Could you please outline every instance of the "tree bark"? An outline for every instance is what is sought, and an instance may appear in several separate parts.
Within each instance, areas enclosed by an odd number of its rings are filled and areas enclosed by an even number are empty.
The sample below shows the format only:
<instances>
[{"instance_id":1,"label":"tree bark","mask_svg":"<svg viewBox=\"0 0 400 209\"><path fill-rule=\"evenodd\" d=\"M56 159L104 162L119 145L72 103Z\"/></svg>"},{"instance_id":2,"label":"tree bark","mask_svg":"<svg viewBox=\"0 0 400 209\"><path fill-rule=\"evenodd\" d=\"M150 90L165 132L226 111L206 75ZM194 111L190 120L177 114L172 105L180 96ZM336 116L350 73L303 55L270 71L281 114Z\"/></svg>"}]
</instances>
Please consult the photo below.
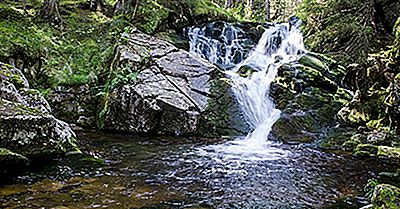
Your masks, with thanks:
<instances>
[{"instance_id":1,"label":"tree bark","mask_svg":"<svg viewBox=\"0 0 400 209\"><path fill-rule=\"evenodd\" d=\"M100 12L104 10L105 4L104 0L91 0L90 3L90 9L93 11L98 11Z\"/></svg>"},{"instance_id":2,"label":"tree bark","mask_svg":"<svg viewBox=\"0 0 400 209\"><path fill-rule=\"evenodd\" d=\"M50 22L51 23L58 25L62 25L63 21L60 14L60 0L45 0L43 4L43 6L39 14L42 18L48 19Z\"/></svg>"},{"instance_id":3,"label":"tree bark","mask_svg":"<svg viewBox=\"0 0 400 209\"><path fill-rule=\"evenodd\" d=\"M253 13L254 4L254 0L247 0L246 9L246 16L247 18L251 18L251 17Z\"/></svg>"},{"instance_id":4,"label":"tree bark","mask_svg":"<svg viewBox=\"0 0 400 209\"><path fill-rule=\"evenodd\" d=\"M225 0L225 8L231 8L232 6L232 0Z\"/></svg>"},{"instance_id":5,"label":"tree bark","mask_svg":"<svg viewBox=\"0 0 400 209\"><path fill-rule=\"evenodd\" d=\"M270 0L266 0L265 3L266 18L266 21L269 22L270 20L271 13L270 12Z\"/></svg>"}]
</instances>

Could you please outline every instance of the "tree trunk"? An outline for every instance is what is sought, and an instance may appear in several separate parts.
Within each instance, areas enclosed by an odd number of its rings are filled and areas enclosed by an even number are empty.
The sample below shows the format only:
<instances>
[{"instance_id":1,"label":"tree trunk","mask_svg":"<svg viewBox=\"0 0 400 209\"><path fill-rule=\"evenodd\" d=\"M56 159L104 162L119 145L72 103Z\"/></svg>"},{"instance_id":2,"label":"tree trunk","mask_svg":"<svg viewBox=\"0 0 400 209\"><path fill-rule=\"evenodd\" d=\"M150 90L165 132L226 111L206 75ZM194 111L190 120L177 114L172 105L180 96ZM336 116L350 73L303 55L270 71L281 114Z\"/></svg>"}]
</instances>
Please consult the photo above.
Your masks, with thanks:
<instances>
[{"instance_id":1,"label":"tree trunk","mask_svg":"<svg viewBox=\"0 0 400 209\"><path fill-rule=\"evenodd\" d=\"M265 3L266 18L266 22L269 22L270 20L270 15L271 17L270 10L270 0L266 0Z\"/></svg>"},{"instance_id":2,"label":"tree trunk","mask_svg":"<svg viewBox=\"0 0 400 209\"><path fill-rule=\"evenodd\" d=\"M43 6L39 14L42 18L48 19L50 22L51 23L58 25L62 25L63 21L61 17L60 12L59 6L60 4L60 0L45 0L45 3L44 1Z\"/></svg>"},{"instance_id":3,"label":"tree trunk","mask_svg":"<svg viewBox=\"0 0 400 209\"><path fill-rule=\"evenodd\" d=\"M253 13L254 4L254 0L247 0L246 9L246 18L251 18L251 17Z\"/></svg>"},{"instance_id":4,"label":"tree trunk","mask_svg":"<svg viewBox=\"0 0 400 209\"><path fill-rule=\"evenodd\" d=\"M231 8L232 6L232 0L225 0L225 8Z\"/></svg>"},{"instance_id":5,"label":"tree trunk","mask_svg":"<svg viewBox=\"0 0 400 209\"><path fill-rule=\"evenodd\" d=\"M141 3L141 1L139 0L119 0L115 3L114 8L113 15L119 14L123 14L127 19L132 19L135 17Z\"/></svg>"},{"instance_id":6,"label":"tree trunk","mask_svg":"<svg viewBox=\"0 0 400 209\"><path fill-rule=\"evenodd\" d=\"M105 4L104 0L91 0L90 3L90 9L93 11L98 11L100 12L104 10Z\"/></svg>"}]
</instances>

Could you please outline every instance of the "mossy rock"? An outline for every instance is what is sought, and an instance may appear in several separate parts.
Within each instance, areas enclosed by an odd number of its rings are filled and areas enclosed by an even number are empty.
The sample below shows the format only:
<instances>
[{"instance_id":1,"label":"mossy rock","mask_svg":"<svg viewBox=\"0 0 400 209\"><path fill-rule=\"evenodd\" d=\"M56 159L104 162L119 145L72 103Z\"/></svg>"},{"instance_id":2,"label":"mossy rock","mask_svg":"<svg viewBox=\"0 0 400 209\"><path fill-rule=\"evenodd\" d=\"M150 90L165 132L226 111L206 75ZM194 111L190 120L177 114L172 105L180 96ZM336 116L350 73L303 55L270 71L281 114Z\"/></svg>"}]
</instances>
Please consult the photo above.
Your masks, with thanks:
<instances>
[{"instance_id":1,"label":"mossy rock","mask_svg":"<svg viewBox=\"0 0 400 209\"><path fill-rule=\"evenodd\" d=\"M162 40L167 41L171 43L178 48L186 50L189 49L189 41L176 33L176 32L172 30L167 30L169 31L161 32L155 34L156 37Z\"/></svg>"},{"instance_id":2,"label":"mossy rock","mask_svg":"<svg viewBox=\"0 0 400 209\"><path fill-rule=\"evenodd\" d=\"M197 135L202 136L209 137L232 136L244 135L244 134L249 132L249 128L245 121L239 106L230 87L229 80L225 78L223 73L219 71L214 71L216 72L212 75L211 88L207 107L202 116L200 121Z\"/></svg>"},{"instance_id":3,"label":"mossy rock","mask_svg":"<svg viewBox=\"0 0 400 209\"><path fill-rule=\"evenodd\" d=\"M2 63L0 61L0 82L4 84L6 83L10 83L14 85L17 89L24 88L29 88L29 84L27 80L20 70L8 64Z\"/></svg>"},{"instance_id":4,"label":"mossy rock","mask_svg":"<svg viewBox=\"0 0 400 209\"><path fill-rule=\"evenodd\" d=\"M319 142L319 147L324 148L322 149L334 150L334 149L338 150L342 149L352 151L359 144L357 138L353 138L356 133L354 129L346 127L335 127L327 131L327 135L324 139Z\"/></svg>"},{"instance_id":5,"label":"mossy rock","mask_svg":"<svg viewBox=\"0 0 400 209\"><path fill-rule=\"evenodd\" d=\"M363 143L364 140L365 142L366 137L365 135L359 134L355 134L347 141L342 144L342 149L347 150L354 150L358 145Z\"/></svg>"},{"instance_id":6,"label":"mossy rock","mask_svg":"<svg viewBox=\"0 0 400 209\"><path fill-rule=\"evenodd\" d=\"M395 160L400 162L400 148L391 147L385 146L378 146L378 152L377 154L379 158L384 159L388 159Z\"/></svg>"},{"instance_id":7,"label":"mossy rock","mask_svg":"<svg viewBox=\"0 0 400 209\"><path fill-rule=\"evenodd\" d=\"M396 209L400 208L400 189L397 187L387 184L380 184L375 187L372 198L372 202L374 206L374 208L385 209Z\"/></svg>"},{"instance_id":8,"label":"mossy rock","mask_svg":"<svg viewBox=\"0 0 400 209\"><path fill-rule=\"evenodd\" d=\"M346 134L335 129L337 112L352 99L351 94L342 87L340 81L344 74L344 69L333 60L320 54L312 53L307 53L301 57L298 61L281 66L278 72L278 76L272 85L270 93L277 107L282 110L284 116L274 124L272 132L277 139L282 138L283 141L292 142L308 143L318 141L321 147L329 149L334 148L340 148L344 142L348 141L353 134L355 133L351 130L344 129Z\"/></svg>"},{"instance_id":9,"label":"mossy rock","mask_svg":"<svg viewBox=\"0 0 400 209\"><path fill-rule=\"evenodd\" d=\"M249 66L245 65L243 66L241 66L236 73L237 73L242 77L249 77L255 72L257 72L254 69Z\"/></svg>"},{"instance_id":10,"label":"mossy rock","mask_svg":"<svg viewBox=\"0 0 400 209\"><path fill-rule=\"evenodd\" d=\"M394 162L400 162L400 148L391 147L385 146L378 146L370 144L359 144L355 149L353 152L354 155L358 157L365 158L376 158L384 160L388 160Z\"/></svg>"},{"instance_id":11,"label":"mossy rock","mask_svg":"<svg viewBox=\"0 0 400 209\"><path fill-rule=\"evenodd\" d=\"M292 115L285 117L285 114L273 125L272 130L273 136L278 139L286 143L310 143L314 141L319 138L318 132L321 127L320 127L318 122L314 120L314 118L309 115Z\"/></svg>"},{"instance_id":12,"label":"mossy rock","mask_svg":"<svg viewBox=\"0 0 400 209\"><path fill-rule=\"evenodd\" d=\"M359 144L353 152L353 156L354 155L361 158L376 157L377 157L378 151L378 146L373 145L369 144Z\"/></svg>"},{"instance_id":13,"label":"mossy rock","mask_svg":"<svg viewBox=\"0 0 400 209\"><path fill-rule=\"evenodd\" d=\"M17 153L11 151L7 149L1 148L0 149L0 164L2 167L2 169L6 169L10 167L10 166L14 167L25 166L28 164L29 164L29 159L24 156Z\"/></svg>"}]
</instances>

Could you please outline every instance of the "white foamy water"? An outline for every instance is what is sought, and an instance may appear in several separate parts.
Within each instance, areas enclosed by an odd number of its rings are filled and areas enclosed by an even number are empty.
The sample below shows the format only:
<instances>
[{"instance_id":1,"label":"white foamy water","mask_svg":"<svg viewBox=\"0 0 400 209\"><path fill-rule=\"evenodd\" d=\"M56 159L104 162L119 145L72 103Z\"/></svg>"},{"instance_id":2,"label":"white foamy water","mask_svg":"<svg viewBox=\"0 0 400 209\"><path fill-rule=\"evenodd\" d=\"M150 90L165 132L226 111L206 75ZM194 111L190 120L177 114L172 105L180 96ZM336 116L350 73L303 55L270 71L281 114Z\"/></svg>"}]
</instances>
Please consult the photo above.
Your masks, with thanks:
<instances>
[{"instance_id":1,"label":"white foamy water","mask_svg":"<svg viewBox=\"0 0 400 209\"><path fill-rule=\"evenodd\" d=\"M273 125L279 118L281 112L276 107L269 95L271 84L278 74L278 70L282 65L296 60L306 51L304 46L302 34L298 28L286 23L273 26L266 29L258 43L251 51L245 59L240 50L244 48L242 44L246 42L240 39L243 30L235 28L230 24L226 24L221 34L217 39L207 36L206 28L192 28L189 30L190 46L190 51L203 57L216 64L223 66L227 66L226 74L230 78L232 89L243 113L245 119L252 131L246 137L240 137L233 141L220 145L215 145L201 148L199 152L211 154L223 159L238 159L255 160L276 159L286 156L287 153L277 147L280 144L267 140ZM253 74L248 72L248 76L244 77L238 73L243 67L254 70ZM238 56L242 58L240 62L237 62Z\"/></svg>"}]
</instances>

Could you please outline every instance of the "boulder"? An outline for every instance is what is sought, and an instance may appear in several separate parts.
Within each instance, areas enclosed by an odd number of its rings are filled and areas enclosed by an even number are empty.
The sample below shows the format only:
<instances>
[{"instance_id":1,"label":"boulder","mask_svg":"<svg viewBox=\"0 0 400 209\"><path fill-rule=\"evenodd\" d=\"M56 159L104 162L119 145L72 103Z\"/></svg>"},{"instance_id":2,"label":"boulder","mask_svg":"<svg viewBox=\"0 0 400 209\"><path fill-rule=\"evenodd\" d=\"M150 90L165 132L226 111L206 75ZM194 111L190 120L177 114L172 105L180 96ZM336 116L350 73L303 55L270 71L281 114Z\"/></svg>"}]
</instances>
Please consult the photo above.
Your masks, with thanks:
<instances>
[{"instance_id":1,"label":"boulder","mask_svg":"<svg viewBox=\"0 0 400 209\"><path fill-rule=\"evenodd\" d=\"M205 114L210 98L215 96L221 98L225 92L220 92L218 96L211 93L212 82L217 82L220 74L217 68L203 59L180 49L167 42L134 30L130 33L123 34L123 38L128 43L119 47L117 51L116 75L126 74L130 75L135 74L134 78L116 87L106 96L104 104L104 130L119 131L140 134L157 134L192 135L198 133L201 125L200 120L207 120Z\"/></svg>"},{"instance_id":2,"label":"boulder","mask_svg":"<svg viewBox=\"0 0 400 209\"><path fill-rule=\"evenodd\" d=\"M328 133L335 129L336 123L336 114L339 109L350 101L352 97L340 84L341 77L344 75L344 69L334 61L322 55L313 53L307 53L296 62L290 63L282 66L279 70L278 76L272 84L270 94L276 104L277 108L282 111L281 117L274 125L271 132L274 137L287 143L310 143L328 137Z\"/></svg>"},{"instance_id":3,"label":"boulder","mask_svg":"<svg viewBox=\"0 0 400 209\"><path fill-rule=\"evenodd\" d=\"M83 85L79 86L58 86L52 91L47 95L47 97L52 108L54 116L63 120L70 124L74 124L86 128L92 128L96 126L95 119L98 103L97 99L93 95L93 94L90 90L88 85Z\"/></svg>"},{"instance_id":4,"label":"boulder","mask_svg":"<svg viewBox=\"0 0 400 209\"><path fill-rule=\"evenodd\" d=\"M8 157L1 159L9 161L13 164L13 162L26 162L28 158L31 161L46 159L61 155L67 152L77 150L75 142L76 138L74 132L70 129L69 125L51 115L51 108L45 99L36 90L30 89L25 77L18 69L6 64L0 63L0 87L1 91L0 98L0 147L2 150L2 154L6 153Z\"/></svg>"}]
</instances>

